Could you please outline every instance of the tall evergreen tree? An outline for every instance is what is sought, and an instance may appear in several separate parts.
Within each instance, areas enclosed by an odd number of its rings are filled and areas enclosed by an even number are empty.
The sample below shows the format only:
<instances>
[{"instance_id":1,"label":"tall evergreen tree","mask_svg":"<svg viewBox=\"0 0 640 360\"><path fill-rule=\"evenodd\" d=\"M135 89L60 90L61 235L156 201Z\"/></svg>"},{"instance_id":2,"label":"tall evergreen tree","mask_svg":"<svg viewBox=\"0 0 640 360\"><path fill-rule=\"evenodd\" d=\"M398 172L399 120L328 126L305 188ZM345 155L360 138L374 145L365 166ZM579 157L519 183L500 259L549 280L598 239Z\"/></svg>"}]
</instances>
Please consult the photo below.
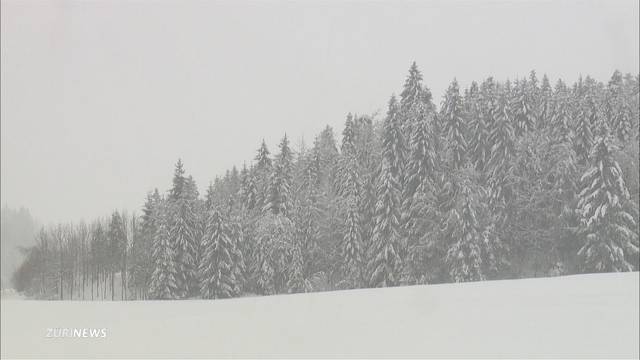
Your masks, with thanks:
<instances>
[{"instance_id":1,"label":"tall evergreen tree","mask_svg":"<svg viewBox=\"0 0 640 360\"><path fill-rule=\"evenodd\" d=\"M454 209L450 213L450 217L447 221L447 225L451 225L451 237L453 241L449 247L445 258L451 278L456 282L475 281L485 280L482 268L481 245L483 240L481 235L476 217L475 200L467 188L461 193L464 199L460 213Z\"/></svg>"},{"instance_id":2,"label":"tall evergreen tree","mask_svg":"<svg viewBox=\"0 0 640 360\"><path fill-rule=\"evenodd\" d=\"M200 282L200 293L202 297L207 299L226 298L234 297L240 293L240 287L235 269L234 254L236 246L230 235L230 230L222 216L218 210L212 210L209 214L206 231L203 243L203 254L202 261L199 266Z\"/></svg>"},{"instance_id":3,"label":"tall evergreen tree","mask_svg":"<svg viewBox=\"0 0 640 360\"><path fill-rule=\"evenodd\" d=\"M430 277L436 281L442 281L448 279L458 282L484 280L495 276L507 265L506 248L495 230L495 220L487 201L488 190L479 180L479 174L471 168L467 167L462 169L448 173L441 192L436 199L438 205L434 209L434 222L430 224L434 241L428 248L430 261L436 264L441 263L442 269L432 267Z\"/></svg>"},{"instance_id":4,"label":"tall evergreen tree","mask_svg":"<svg viewBox=\"0 0 640 360\"><path fill-rule=\"evenodd\" d=\"M556 141L570 143L572 135L571 132L572 124L570 104L570 96L566 88L566 85L559 79L555 88L553 107L551 118L551 135Z\"/></svg>"},{"instance_id":5,"label":"tall evergreen tree","mask_svg":"<svg viewBox=\"0 0 640 360\"><path fill-rule=\"evenodd\" d=\"M520 136L533 129L536 123L535 114L535 106L532 92L534 91L531 87L533 86L524 79L520 81L515 89L512 107L515 120L515 135Z\"/></svg>"},{"instance_id":6,"label":"tall evergreen tree","mask_svg":"<svg viewBox=\"0 0 640 360\"><path fill-rule=\"evenodd\" d=\"M137 235L137 240L133 245L132 251L134 259L134 264L132 265L131 274L132 284L139 289L144 289L144 296L147 296L151 278L151 274L153 270L152 253L152 248L153 240L158 228L157 218L156 214L162 200L157 187L153 192L149 192L145 203L142 212L139 237Z\"/></svg>"},{"instance_id":7,"label":"tall evergreen tree","mask_svg":"<svg viewBox=\"0 0 640 360\"><path fill-rule=\"evenodd\" d=\"M170 237L167 205L164 200L158 207L156 215L157 230L153 239L152 250L153 269L149 292L151 297L155 299L176 299L181 297L181 293L178 284L178 266L176 259L175 244Z\"/></svg>"},{"instance_id":8,"label":"tall evergreen tree","mask_svg":"<svg viewBox=\"0 0 640 360\"><path fill-rule=\"evenodd\" d=\"M352 115L348 114L345 124L341 147L341 154L338 165L338 175L336 181L336 189L338 194L348 196L356 191L357 187L357 173L358 169L357 156L355 142L355 126Z\"/></svg>"},{"instance_id":9,"label":"tall evergreen tree","mask_svg":"<svg viewBox=\"0 0 640 360\"><path fill-rule=\"evenodd\" d=\"M403 229L403 236L406 241L407 252L404 267L403 282L412 284L418 282L425 275L424 266L425 259L422 258L421 241L429 230L430 218L429 213L433 202L431 198L433 191L434 181L438 175L436 168L436 156L430 130L431 119L434 113L430 113L414 126L409 148L410 150L407 166L407 175L404 188L402 210L401 225Z\"/></svg>"},{"instance_id":10,"label":"tall evergreen tree","mask_svg":"<svg viewBox=\"0 0 640 360\"><path fill-rule=\"evenodd\" d=\"M633 128L633 111L626 95L619 95L615 102L616 110L613 115L612 122L613 129L620 142L624 143L631 139L634 131Z\"/></svg>"},{"instance_id":11,"label":"tall evergreen tree","mask_svg":"<svg viewBox=\"0 0 640 360\"><path fill-rule=\"evenodd\" d=\"M249 210L254 209L258 205L259 195L258 183L258 179L256 175L257 171L255 167L252 166L249 170L246 177L245 183L242 190L243 192L244 206Z\"/></svg>"},{"instance_id":12,"label":"tall evergreen tree","mask_svg":"<svg viewBox=\"0 0 640 360\"><path fill-rule=\"evenodd\" d=\"M630 195L623 179L622 170L612 154L616 147L611 145L611 140L604 137L599 139L593 149L591 160L593 165L584 173L581 179L582 189L579 194L578 210L581 217L581 223L578 234L582 238L584 243L578 253L585 271L607 272L614 271L633 271L632 261L637 262L638 250L638 210L630 200Z\"/></svg>"},{"instance_id":13,"label":"tall evergreen tree","mask_svg":"<svg viewBox=\"0 0 640 360\"><path fill-rule=\"evenodd\" d=\"M492 144L490 163L491 175L488 182L490 189L490 202L495 213L504 221L509 213L507 207L512 194L512 189L510 177L512 162L515 151L515 140L512 120L513 118L509 100L505 92L500 91L498 95L495 111L495 121L491 130L490 141Z\"/></svg>"},{"instance_id":14,"label":"tall evergreen tree","mask_svg":"<svg viewBox=\"0 0 640 360\"><path fill-rule=\"evenodd\" d=\"M197 278L197 251L198 241L196 233L197 225L197 220L194 208L194 196L197 196L194 180L184 176L184 170L182 162L179 159L175 169L173 181L173 186L170 192L169 200L168 204L169 208L169 234L171 241L175 246L174 250L176 254L178 278L176 280L181 293L181 297L195 294L198 289Z\"/></svg>"},{"instance_id":15,"label":"tall evergreen tree","mask_svg":"<svg viewBox=\"0 0 640 360\"><path fill-rule=\"evenodd\" d=\"M573 146L581 164L587 164L590 152L593 145L592 117L591 113L592 109L590 102L590 97L586 95L580 102L576 116L576 120L573 141Z\"/></svg>"},{"instance_id":16,"label":"tall evergreen tree","mask_svg":"<svg viewBox=\"0 0 640 360\"><path fill-rule=\"evenodd\" d=\"M361 222L357 200L357 197L352 195L347 198L347 212L345 222L346 227L343 242L343 257L345 265L347 269L348 276L352 278L356 287L362 286L363 268L363 248L362 241Z\"/></svg>"},{"instance_id":17,"label":"tall evergreen tree","mask_svg":"<svg viewBox=\"0 0 640 360\"><path fill-rule=\"evenodd\" d=\"M345 123L341 149L341 163L342 183L339 187L339 192L344 196L346 208L345 230L342 247L343 261L349 277L352 281L353 285L360 286L362 283L362 271L363 264L361 222L358 205L360 194L359 190L360 186L355 139L355 126L350 113Z\"/></svg>"},{"instance_id":18,"label":"tall evergreen tree","mask_svg":"<svg viewBox=\"0 0 640 360\"><path fill-rule=\"evenodd\" d=\"M472 136L469 142L470 156L472 162L478 171L484 171L486 168L491 156L491 147L490 137L495 115L495 98L496 86L494 80L490 77L482 83L480 91L480 111L472 118L471 125L471 132Z\"/></svg>"},{"instance_id":19,"label":"tall evergreen tree","mask_svg":"<svg viewBox=\"0 0 640 360\"><path fill-rule=\"evenodd\" d=\"M553 108L553 103L552 99L553 95L553 90L551 86L548 78L546 74L544 74L541 85L540 90L540 94L538 116L539 120L538 123L538 127L542 129L546 128L550 125L552 116Z\"/></svg>"},{"instance_id":20,"label":"tall evergreen tree","mask_svg":"<svg viewBox=\"0 0 640 360\"><path fill-rule=\"evenodd\" d=\"M271 211L274 215L281 214L287 216L292 205L291 200L291 194L293 170L293 156L286 134L280 144L280 152L277 157L271 178L270 187L267 200L262 211Z\"/></svg>"},{"instance_id":21,"label":"tall evergreen tree","mask_svg":"<svg viewBox=\"0 0 640 360\"><path fill-rule=\"evenodd\" d=\"M448 141L450 150L452 155L452 160L451 164L454 169L460 168L465 162L467 147L467 140L465 139L466 127L466 122L462 98L460 95L457 80L454 79L446 93L442 104L441 113L441 117L444 128L444 132Z\"/></svg>"},{"instance_id":22,"label":"tall evergreen tree","mask_svg":"<svg viewBox=\"0 0 640 360\"><path fill-rule=\"evenodd\" d=\"M400 113L409 115L422 100L422 75L417 66L416 62L414 61L411 66L400 96Z\"/></svg>"},{"instance_id":23,"label":"tall evergreen tree","mask_svg":"<svg viewBox=\"0 0 640 360\"><path fill-rule=\"evenodd\" d=\"M263 140L257 154L255 158L256 163L255 166L258 171L269 171L272 165L272 161L270 157L270 153L266 144L264 140Z\"/></svg>"},{"instance_id":24,"label":"tall evergreen tree","mask_svg":"<svg viewBox=\"0 0 640 360\"><path fill-rule=\"evenodd\" d=\"M513 115L508 98L506 93L501 92L498 97L494 111L495 116L495 120L490 132L489 141L492 144L490 156L490 164L492 169L505 165L511 158L514 153L514 140Z\"/></svg>"},{"instance_id":25,"label":"tall evergreen tree","mask_svg":"<svg viewBox=\"0 0 640 360\"><path fill-rule=\"evenodd\" d=\"M405 190L407 194L403 197L409 198L422 189L427 184L429 180L434 178L436 169L434 149L431 140L431 135L429 125L430 124L429 117L425 117L421 121L417 123L413 130L409 145L409 154L406 169L406 173Z\"/></svg>"},{"instance_id":26,"label":"tall evergreen tree","mask_svg":"<svg viewBox=\"0 0 640 360\"><path fill-rule=\"evenodd\" d=\"M407 147L415 127L419 122L423 121L428 114L435 111L435 107L432 101L432 95L429 89L422 84L423 77L417 66L416 62L413 62L410 68L401 93L397 111L402 131L403 149ZM402 151L398 151L403 162L406 154ZM405 174L401 169L400 180L404 182Z\"/></svg>"},{"instance_id":27,"label":"tall evergreen tree","mask_svg":"<svg viewBox=\"0 0 640 360\"><path fill-rule=\"evenodd\" d=\"M400 279L400 271L402 267L400 255L402 246L400 232L400 215L399 211L401 198L400 170L402 165L402 154L403 149L402 128L398 115L395 97L392 97L389 103L389 110L385 121L382 142L383 149L381 170L377 190L377 202L375 212L375 224L369 265L370 277L370 285L375 287L382 286L398 286Z\"/></svg>"},{"instance_id":28,"label":"tall evergreen tree","mask_svg":"<svg viewBox=\"0 0 640 360\"><path fill-rule=\"evenodd\" d=\"M261 145L256 154L254 167L257 190L256 206L261 210L267 200L269 190L271 174L273 170L273 163L270 157L270 153L263 138Z\"/></svg>"}]
</instances>

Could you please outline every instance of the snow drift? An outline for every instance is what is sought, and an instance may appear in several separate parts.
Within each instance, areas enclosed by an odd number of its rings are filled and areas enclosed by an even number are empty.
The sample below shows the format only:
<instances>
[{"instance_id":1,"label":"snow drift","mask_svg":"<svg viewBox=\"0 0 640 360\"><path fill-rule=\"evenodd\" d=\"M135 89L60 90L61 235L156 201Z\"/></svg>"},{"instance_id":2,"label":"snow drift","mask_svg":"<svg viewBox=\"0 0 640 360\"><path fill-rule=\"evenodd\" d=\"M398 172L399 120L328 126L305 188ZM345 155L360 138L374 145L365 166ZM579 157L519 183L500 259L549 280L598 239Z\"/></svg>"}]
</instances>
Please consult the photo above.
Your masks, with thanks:
<instances>
[{"instance_id":1,"label":"snow drift","mask_svg":"<svg viewBox=\"0 0 640 360\"><path fill-rule=\"evenodd\" d=\"M517 357L639 357L639 276L637 272L581 275L564 277L360 290L219 300L108 302L2 300L2 357L185 357L298 357L305 356L328 357ZM106 337L83 338L77 337L47 338L47 328L106 329Z\"/></svg>"}]
</instances>

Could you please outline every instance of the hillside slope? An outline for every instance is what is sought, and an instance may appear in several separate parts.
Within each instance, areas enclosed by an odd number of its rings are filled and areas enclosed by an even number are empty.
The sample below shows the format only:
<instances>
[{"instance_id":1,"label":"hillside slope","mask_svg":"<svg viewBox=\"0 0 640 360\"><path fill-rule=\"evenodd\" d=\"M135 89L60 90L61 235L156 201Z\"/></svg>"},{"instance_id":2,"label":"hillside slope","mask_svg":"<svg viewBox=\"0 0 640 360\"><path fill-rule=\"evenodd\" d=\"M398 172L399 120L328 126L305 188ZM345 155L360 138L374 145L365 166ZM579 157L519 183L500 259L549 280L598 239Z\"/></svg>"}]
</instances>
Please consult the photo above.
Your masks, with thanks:
<instances>
[{"instance_id":1,"label":"hillside slope","mask_svg":"<svg viewBox=\"0 0 640 360\"><path fill-rule=\"evenodd\" d=\"M246 357L355 356L378 357L550 357L638 357L639 315L639 277L637 273L580 275L565 277L361 290L210 301L80 302L2 300L2 357L29 356L44 357L135 356L172 357ZM107 338L45 338L47 327L88 328L107 328Z\"/></svg>"}]
</instances>

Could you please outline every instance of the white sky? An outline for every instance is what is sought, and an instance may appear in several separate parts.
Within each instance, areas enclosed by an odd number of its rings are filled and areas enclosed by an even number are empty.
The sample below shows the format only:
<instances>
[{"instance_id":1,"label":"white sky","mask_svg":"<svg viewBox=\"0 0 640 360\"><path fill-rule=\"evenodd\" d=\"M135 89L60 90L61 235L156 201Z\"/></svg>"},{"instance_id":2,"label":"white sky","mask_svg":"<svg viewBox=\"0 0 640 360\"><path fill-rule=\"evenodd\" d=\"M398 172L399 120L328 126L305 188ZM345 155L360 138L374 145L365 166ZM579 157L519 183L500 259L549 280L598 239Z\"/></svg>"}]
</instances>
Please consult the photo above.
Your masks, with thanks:
<instances>
[{"instance_id":1,"label":"white sky","mask_svg":"<svg viewBox=\"0 0 640 360\"><path fill-rule=\"evenodd\" d=\"M573 82L581 72L606 82L614 69L637 74L639 59L639 1L304 1L1 1L1 196L3 205L28 207L41 221L74 221L105 215L115 208L138 210L150 188L168 189L176 159L180 156L202 191L211 180L235 164L252 159L263 137L273 153L285 130L296 144L302 135L308 142L328 123L339 135L347 112L370 113L384 108L392 92L399 93L411 61L416 60L438 103L449 82L456 76L463 86L491 75L501 79L526 76L531 69Z\"/></svg>"}]
</instances>

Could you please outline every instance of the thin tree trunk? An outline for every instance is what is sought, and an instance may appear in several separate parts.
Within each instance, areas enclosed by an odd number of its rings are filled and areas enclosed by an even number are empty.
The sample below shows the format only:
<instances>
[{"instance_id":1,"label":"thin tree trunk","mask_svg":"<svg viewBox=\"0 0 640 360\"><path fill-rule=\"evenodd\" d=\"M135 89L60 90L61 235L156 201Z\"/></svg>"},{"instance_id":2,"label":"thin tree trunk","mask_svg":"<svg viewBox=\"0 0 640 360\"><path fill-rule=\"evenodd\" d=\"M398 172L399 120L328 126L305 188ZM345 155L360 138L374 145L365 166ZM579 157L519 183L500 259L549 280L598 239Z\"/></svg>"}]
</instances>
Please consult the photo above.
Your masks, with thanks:
<instances>
[{"instance_id":1,"label":"thin tree trunk","mask_svg":"<svg viewBox=\"0 0 640 360\"><path fill-rule=\"evenodd\" d=\"M59 277L59 284L60 290L59 288L60 294L60 300L63 300L63 254L62 250L61 239L59 239L60 264Z\"/></svg>"}]
</instances>

